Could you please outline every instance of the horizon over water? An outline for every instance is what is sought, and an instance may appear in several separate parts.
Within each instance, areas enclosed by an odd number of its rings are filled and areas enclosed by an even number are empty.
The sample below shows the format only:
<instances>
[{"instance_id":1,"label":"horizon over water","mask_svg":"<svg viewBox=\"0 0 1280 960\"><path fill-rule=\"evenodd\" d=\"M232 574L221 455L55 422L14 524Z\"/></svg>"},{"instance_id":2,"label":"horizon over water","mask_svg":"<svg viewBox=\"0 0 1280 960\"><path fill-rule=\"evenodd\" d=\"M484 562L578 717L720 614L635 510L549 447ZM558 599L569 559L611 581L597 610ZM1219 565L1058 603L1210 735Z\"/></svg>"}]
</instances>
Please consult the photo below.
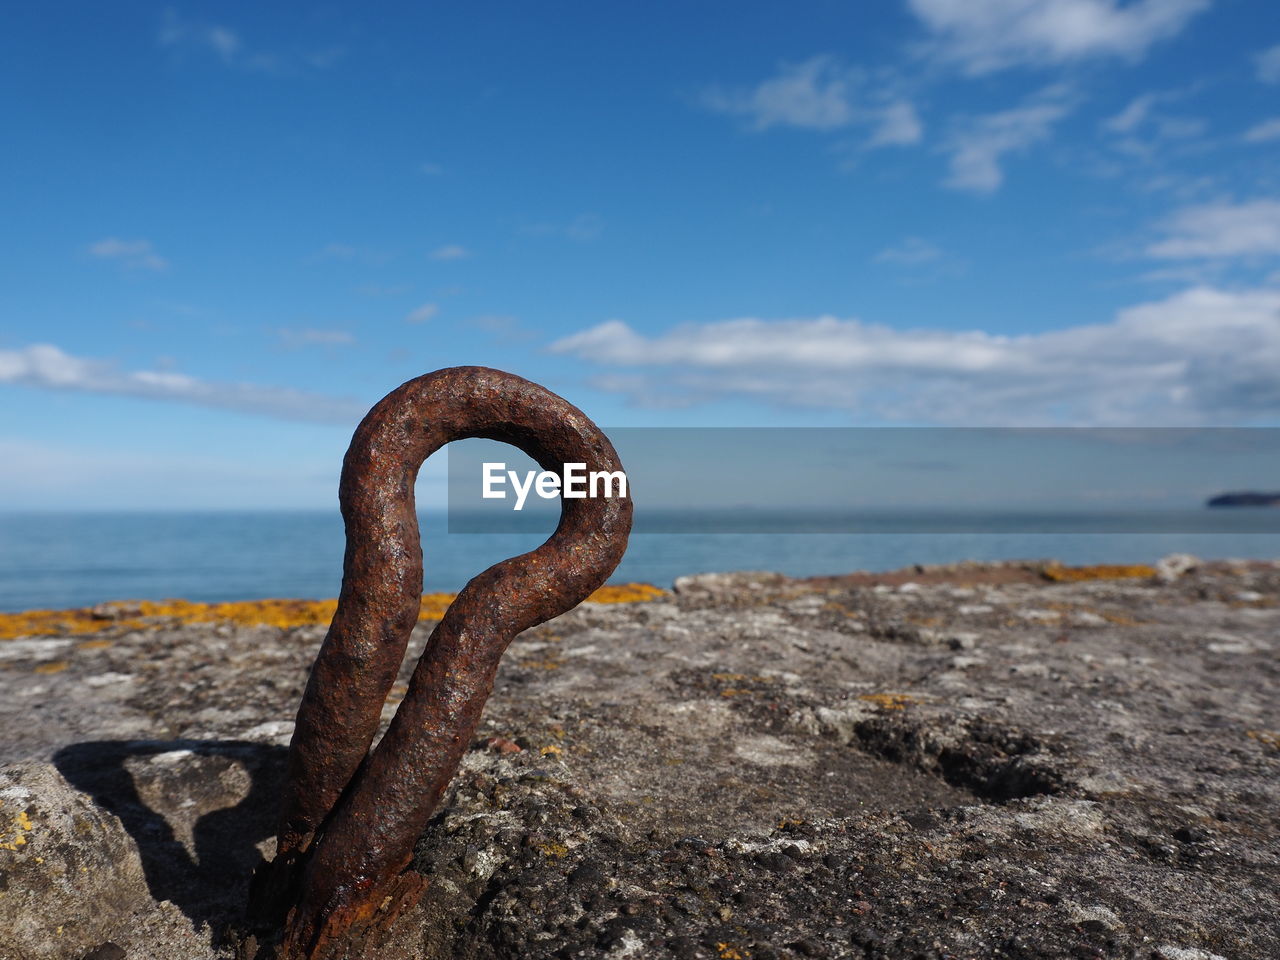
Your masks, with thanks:
<instances>
[{"instance_id":1,"label":"horizon over water","mask_svg":"<svg viewBox=\"0 0 1280 960\"><path fill-rule=\"evenodd\" d=\"M345 539L337 509L314 511L65 512L0 514L0 611L84 607L103 601L177 598L205 602L268 598L326 598L338 595ZM867 514L867 533L820 533L843 518L810 511L804 523L782 516L778 532L633 533L626 556L609 582L645 581L667 588L677 576L705 572L768 570L796 576L891 570L912 565L976 561L1055 559L1067 564L1151 563L1170 553L1188 552L1206 559L1280 557L1280 532L1252 532L1262 514L1184 511L1174 528L1200 532L1124 533L1126 515L1112 515L1111 532L1071 533L1071 514L968 513L948 526L930 516L925 532L893 532L913 528L905 514ZM491 564L537 547L554 528L554 512L528 522L541 528L519 533L447 533L444 511L423 511L420 516L424 557L424 592L454 592ZM1150 514L1134 514L1132 528L1150 530ZM740 523L760 526L760 518L753 515Z\"/></svg>"}]
</instances>

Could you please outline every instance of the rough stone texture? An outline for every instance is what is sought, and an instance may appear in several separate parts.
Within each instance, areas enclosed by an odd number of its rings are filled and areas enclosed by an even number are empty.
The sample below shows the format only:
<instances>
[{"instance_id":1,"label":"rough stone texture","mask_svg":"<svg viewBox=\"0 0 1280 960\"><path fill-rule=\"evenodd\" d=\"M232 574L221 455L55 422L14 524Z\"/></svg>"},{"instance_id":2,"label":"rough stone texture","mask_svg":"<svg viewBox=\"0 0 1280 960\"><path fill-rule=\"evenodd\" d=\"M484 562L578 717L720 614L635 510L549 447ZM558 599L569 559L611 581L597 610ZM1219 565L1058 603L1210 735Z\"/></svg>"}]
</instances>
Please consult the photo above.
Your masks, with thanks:
<instances>
[{"instance_id":1,"label":"rough stone texture","mask_svg":"<svg viewBox=\"0 0 1280 960\"><path fill-rule=\"evenodd\" d=\"M52 765L31 761L0 769L0 932L0 941L11 941L0 955L9 960L43 960L80 955L104 941L116 918L151 906L137 849L121 821L66 783Z\"/></svg>"},{"instance_id":2,"label":"rough stone texture","mask_svg":"<svg viewBox=\"0 0 1280 960\"><path fill-rule=\"evenodd\" d=\"M576 958L1022 957L1271 960L1280 955L1280 665L1280 565L1174 562L1152 579L1046 583L1015 568L973 567L801 582L765 573L682 578L676 595L649 603L585 606L519 637L507 655L477 740L416 852L433 885L379 957ZM55 766L10 766L5 786L24 776L33 796L19 799L44 847L100 856L97 875L120 871L119 887L84 889L83 922L102 942L65 949L0 924L0 957L80 957L97 947L96 960L230 958L248 871L270 844L268 834L290 719L322 630L200 626L0 642L0 761L49 760ZM0 912L56 895L56 884L31 868L34 841L0 853ZM105 828L86 841L58 810L92 809ZM142 870L150 897L130 886L129 867ZM418 628L410 654L416 656L429 628Z\"/></svg>"}]
</instances>

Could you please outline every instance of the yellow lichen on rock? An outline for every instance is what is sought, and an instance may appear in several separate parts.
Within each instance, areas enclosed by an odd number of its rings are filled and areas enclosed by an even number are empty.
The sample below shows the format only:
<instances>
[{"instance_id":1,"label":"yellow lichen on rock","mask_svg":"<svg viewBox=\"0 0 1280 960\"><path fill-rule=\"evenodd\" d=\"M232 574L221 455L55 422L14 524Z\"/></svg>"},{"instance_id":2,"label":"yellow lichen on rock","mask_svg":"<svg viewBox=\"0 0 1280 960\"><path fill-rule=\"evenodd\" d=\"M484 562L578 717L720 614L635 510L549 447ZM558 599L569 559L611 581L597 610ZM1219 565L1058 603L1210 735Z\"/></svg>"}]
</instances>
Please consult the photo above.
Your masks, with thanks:
<instances>
[{"instance_id":1,"label":"yellow lichen on rock","mask_svg":"<svg viewBox=\"0 0 1280 960\"><path fill-rule=\"evenodd\" d=\"M1152 566L1142 564L1124 565L1107 565L1106 564L1074 567L1057 565L1046 566L1042 571L1042 575L1045 579L1055 582L1077 582L1097 580L1139 578L1150 578L1156 576L1156 571Z\"/></svg>"},{"instance_id":2,"label":"yellow lichen on rock","mask_svg":"<svg viewBox=\"0 0 1280 960\"><path fill-rule=\"evenodd\" d=\"M1280 751L1280 733L1270 731L1258 730L1247 730L1246 736L1273 750Z\"/></svg>"},{"instance_id":3,"label":"yellow lichen on rock","mask_svg":"<svg viewBox=\"0 0 1280 960\"><path fill-rule=\"evenodd\" d=\"M0 640L28 636L70 636L96 633L105 629L136 630L180 624L226 622L244 626L266 625L284 629L308 626L327 626L334 616L338 600L268 599L219 603L200 603L177 599L157 601L142 601L68 610L34 610L16 613L0 613ZM633 583L602 587L587 599L593 603L621 603L647 601L665 595L665 591L648 584ZM418 619L422 621L438 621L457 595L452 593L423 594ZM96 649L111 644L106 639L82 644L79 649Z\"/></svg>"},{"instance_id":4,"label":"yellow lichen on rock","mask_svg":"<svg viewBox=\"0 0 1280 960\"><path fill-rule=\"evenodd\" d=\"M25 810L20 812L11 819L11 825L10 829L0 834L0 849L16 852L21 847L27 844L27 835L34 830L34 824Z\"/></svg>"},{"instance_id":5,"label":"yellow lichen on rock","mask_svg":"<svg viewBox=\"0 0 1280 960\"><path fill-rule=\"evenodd\" d=\"M419 613L419 621L434 621L442 618L445 611L457 595L453 593L432 593L423 595Z\"/></svg>"},{"instance_id":6,"label":"yellow lichen on rock","mask_svg":"<svg viewBox=\"0 0 1280 960\"><path fill-rule=\"evenodd\" d=\"M711 675L711 679L719 684L729 684L720 691L720 696L727 698L738 696L749 696L757 692L756 686L769 683L768 678L761 676L754 676L736 673L719 672Z\"/></svg>"},{"instance_id":7,"label":"yellow lichen on rock","mask_svg":"<svg viewBox=\"0 0 1280 960\"><path fill-rule=\"evenodd\" d=\"M626 583L628 584L606 585L596 590L586 601L592 603L624 603L650 601L665 596L668 592L648 583Z\"/></svg>"},{"instance_id":8,"label":"yellow lichen on rock","mask_svg":"<svg viewBox=\"0 0 1280 960\"><path fill-rule=\"evenodd\" d=\"M859 695L859 700L871 703L886 711L895 711L904 710L907 705L919 703L918 699L909 695L893 693L874 693Z\"/></svg>"}]
</instances>

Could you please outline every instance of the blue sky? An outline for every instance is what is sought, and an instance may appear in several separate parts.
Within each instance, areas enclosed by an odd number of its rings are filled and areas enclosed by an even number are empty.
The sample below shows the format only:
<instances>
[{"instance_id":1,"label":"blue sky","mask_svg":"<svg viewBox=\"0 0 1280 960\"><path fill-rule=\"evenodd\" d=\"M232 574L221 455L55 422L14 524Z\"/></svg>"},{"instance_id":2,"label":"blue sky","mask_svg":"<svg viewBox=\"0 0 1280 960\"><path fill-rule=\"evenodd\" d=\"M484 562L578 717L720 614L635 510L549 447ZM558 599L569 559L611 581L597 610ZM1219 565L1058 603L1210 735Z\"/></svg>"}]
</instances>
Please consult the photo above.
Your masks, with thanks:
<instances>
[{"instance_id":1,"label":"blue sky","mask_svg":"<svg viewBox=\"0 0 1280 960\"><path fill-rule=\"evenodd\" d=\"M366 408L402 380L444 366L473 362L519 372L570 398L604 426L957 425L1206 426L1280 423L1280 16L1268 0L887 0L875 3L529 4L43 4L11 7L0 40L4 125L0 306L0 502L13 509L330 506L349 433Z\"/></svg>"}]
</instances>

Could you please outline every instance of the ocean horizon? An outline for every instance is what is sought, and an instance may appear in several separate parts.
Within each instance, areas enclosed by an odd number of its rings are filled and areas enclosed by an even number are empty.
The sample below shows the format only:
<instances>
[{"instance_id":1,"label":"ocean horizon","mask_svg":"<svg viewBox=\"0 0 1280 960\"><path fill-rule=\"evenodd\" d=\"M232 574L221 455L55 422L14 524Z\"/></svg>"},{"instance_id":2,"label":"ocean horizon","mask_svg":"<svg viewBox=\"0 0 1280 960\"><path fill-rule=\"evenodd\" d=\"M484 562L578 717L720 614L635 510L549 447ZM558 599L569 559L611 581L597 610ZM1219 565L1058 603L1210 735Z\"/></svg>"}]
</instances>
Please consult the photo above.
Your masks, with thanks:
<instances>
[{"instance_id":1,"label":"ocean horizon","mask_svg":"<svg viewBox=\"0 0 1280 960\"><path fill-rule=\"evenodd\" d=\"M668 588L679 575L736 570L770 570L793 576L831 575L965 561L1056 560L1066 564L1151 563L1170 553L1190 553L1205 559L1267 559L1280 557L1280 533L1256 531L1275 529L1271 513L1205 511L1074 513L965 512L944 515L875 510L859 514L862 533L821 532L850 524L849 515L803 510L787 515L726 511L718 533L637 532L610 583L641 581ZM106 601L179 598L200 602L337 596L345 541L340 514L330 511L57 512L0 514L0 611L83 607ZM421 515L425 592L455 591L491 564L537 547L555 525L552 514L524 521L530 529L500 533L449 533L446 513L426 510ZM669 513L637 527L664 530L677 525ZM697 516L702 527L715 527L702 512Z\"/></svg>"}]
</instances>

